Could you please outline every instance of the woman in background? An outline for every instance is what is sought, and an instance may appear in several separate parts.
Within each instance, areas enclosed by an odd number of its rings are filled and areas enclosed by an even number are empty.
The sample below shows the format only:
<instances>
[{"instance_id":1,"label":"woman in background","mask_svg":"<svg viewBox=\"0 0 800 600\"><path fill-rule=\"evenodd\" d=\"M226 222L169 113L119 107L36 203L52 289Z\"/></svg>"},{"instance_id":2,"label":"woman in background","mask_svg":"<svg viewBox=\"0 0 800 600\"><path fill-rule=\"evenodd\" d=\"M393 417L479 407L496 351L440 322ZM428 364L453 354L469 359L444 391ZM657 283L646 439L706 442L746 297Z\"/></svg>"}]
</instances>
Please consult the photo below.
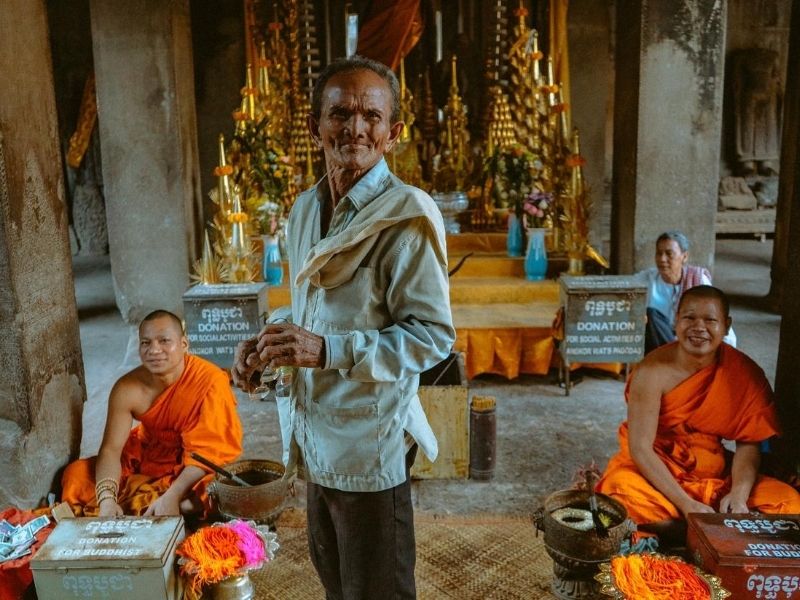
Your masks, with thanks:
<instances>
[{"instance_id":1,"label":"woman in background","mask_svg":"<svg viewBox=\"0 0 800 600\"><path fill-rule=\"evenodd\" d=\"M709 271L704 267L688 265L689 251L689 240L681 231L673 230L662 233L656 240L655 266L640 272L637 276L646 280L648 288L647 313L647 322L645 336L645 353L649 353L652 349L675 340L674 323L676 309L681 296L685 290L700 285L712 285ZM723 341L735 347L737 342L732 327Z\"/></svg>"}]
</instances>

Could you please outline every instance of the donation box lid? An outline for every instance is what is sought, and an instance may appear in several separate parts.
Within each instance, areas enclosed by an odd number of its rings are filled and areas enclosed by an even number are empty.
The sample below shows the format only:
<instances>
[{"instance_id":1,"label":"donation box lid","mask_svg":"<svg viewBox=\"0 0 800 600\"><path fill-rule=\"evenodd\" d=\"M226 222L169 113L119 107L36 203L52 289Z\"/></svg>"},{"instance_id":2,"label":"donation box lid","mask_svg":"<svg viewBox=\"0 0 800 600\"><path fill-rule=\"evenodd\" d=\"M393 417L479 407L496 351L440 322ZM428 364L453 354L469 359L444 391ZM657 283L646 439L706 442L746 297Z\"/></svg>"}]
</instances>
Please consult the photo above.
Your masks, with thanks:
<instances>
[{"instance_id":1,"label":"donation box lid","mask_svg":"<svg viewBox=\"0 0 800 600\"><path fill-rule=\"evenodd\" d=\"M570 293L611 293L615 292L620 293L647 293L647 286L644 280L634 275L607 275L585 276L575 276L561 275L559 281L563 291Z\"/></svg>"},{"instance_id":2,"label":"donation box lid","mask_svg":"<svg viewBox=\"0 0 800 600\"><path fill-rule=\"evenodd\" d=\"M688 527L687 545L692 553L701 550L698 546L702 545L717 566L739 566L758 565L762 567L777 567L800 566L800 515L795 514L773 515L763 515L708 513L691 513L687 515Z\"/></svg>"},{"instance_id":3,"label":"donation box lid","mask_svg":"<svg viewBox=\"0 0 800 600\"><path fill-rule=\"evenodd\" d=\"M105 517L71 518L61 520L31 561L30 565L32 570L62 567L77 568L157 567L161 568L172 558L176 546L184 531L183 518L179 516L164 516L160 517Z\"/></svg>"}]
</instances>

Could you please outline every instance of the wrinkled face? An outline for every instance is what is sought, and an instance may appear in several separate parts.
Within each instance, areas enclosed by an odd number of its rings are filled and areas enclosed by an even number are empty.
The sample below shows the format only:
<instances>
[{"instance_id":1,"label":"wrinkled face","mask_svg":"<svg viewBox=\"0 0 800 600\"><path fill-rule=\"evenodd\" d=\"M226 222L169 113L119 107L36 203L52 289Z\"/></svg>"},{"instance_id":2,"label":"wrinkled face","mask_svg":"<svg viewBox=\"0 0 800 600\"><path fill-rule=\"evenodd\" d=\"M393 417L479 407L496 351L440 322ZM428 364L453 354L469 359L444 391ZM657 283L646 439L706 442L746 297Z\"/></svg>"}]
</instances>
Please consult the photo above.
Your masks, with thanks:
<instances>
[{"instance_id":1,"label":"wrinkled face","mask_svg":"<svg viewBox=\"0 0 800 600\"><path fill-rule=\"evenodd\" d=\"M142 323L139 332L139 353L143 366L151 373L156 375L168 373L175 369L179 369L183 363L185 354L188 348L188 342L175 321L168 317L162 316Z\"/></svg>"},{"instance_id":2,"label":"wrinkled face","mask_svg":"<svg viewBox=\"0 0 800 600\"><path fill-rule=\"evenodd\" d=\"M321 111L319 122L311 115L308 119L309 129L317 144L323 148L327 166L349 170L367 170L376 164L393 145L402 130L403 122L391 123L392 95L388 83L370 69L335 74L327 83L322 96Z\"/></svg>"},{"instance_id":3,"label":"wrinkled face","mask_svg":"<svg viewBox=\"0 0 800 600\"><path fill-rule=\"evenodd\" d=\"M673 240L667 239L658 242L656 247L655 262L660 274L666 282L675 284L680 281L683 267L686 263L688 259L688 252L683 252L677 242Z\"/></svg>"},{"instance_id":4,"label":"wrinkled face","mask_svg":"<svg viewBox=\"0 0 800 600\"><path fill-rule=\"evenodd\" d=\"M684 300L676 317L675 329L678 341L682 349L693 356L704 356L717 350L727 332L730 325L730 318L725 318L722 305L716 298L690 297Z\"/></svg>"}]
</instances>

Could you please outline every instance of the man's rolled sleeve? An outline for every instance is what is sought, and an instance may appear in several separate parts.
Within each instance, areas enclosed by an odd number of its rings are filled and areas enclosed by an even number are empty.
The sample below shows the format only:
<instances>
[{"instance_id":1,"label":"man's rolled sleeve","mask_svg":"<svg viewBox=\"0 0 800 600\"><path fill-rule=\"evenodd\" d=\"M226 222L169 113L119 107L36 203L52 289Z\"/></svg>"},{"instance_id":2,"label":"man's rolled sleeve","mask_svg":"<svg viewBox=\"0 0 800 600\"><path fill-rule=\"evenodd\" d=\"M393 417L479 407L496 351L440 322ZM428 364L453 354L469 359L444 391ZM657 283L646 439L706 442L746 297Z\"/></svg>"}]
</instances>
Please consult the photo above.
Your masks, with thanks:
<instances>
[{"instance_id":1,"label":"man's rolled sleeve","mask_svg":"<svg viewBox=\"0 0 800 600\"><path fill-rule=\"evenodd\" d=\"M325 345L325 362L324 369L330 369L345 370L350 369L353 365L352 336L349 334L329 334L323 336Z\"/></svg>"}]
</instances>

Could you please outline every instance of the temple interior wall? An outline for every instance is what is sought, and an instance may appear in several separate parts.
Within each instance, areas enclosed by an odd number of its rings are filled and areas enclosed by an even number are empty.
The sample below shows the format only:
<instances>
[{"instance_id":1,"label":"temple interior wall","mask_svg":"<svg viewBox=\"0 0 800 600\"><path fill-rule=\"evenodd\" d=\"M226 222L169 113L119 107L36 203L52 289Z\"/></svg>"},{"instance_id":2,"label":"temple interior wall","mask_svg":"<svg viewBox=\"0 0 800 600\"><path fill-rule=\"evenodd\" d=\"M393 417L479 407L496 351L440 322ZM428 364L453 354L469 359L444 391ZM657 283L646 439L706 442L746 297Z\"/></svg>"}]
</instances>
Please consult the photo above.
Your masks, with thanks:
<instances>
[{"instance_id":1,"label":"temple interior wall","mask_svg":"<svg viewBox=\"0 0 800 600\"><path fill-rule=\"evenodd\" d=\"M585 174L592 198L591 239L607 256L610 252L611 228L611 187L613 148L614 80L614 3L588 0L574 0L570 3L569 26L573 122L582 131L582 150L587 159ZM217 162L217 138L220 132L229 134L232 128L231 112L237 106L244 68L243 4L238 0L221 0L217 2L200 1L190 3L195 76L200 188L205 218L215 210L206 194L215 184L213 169ZM91 66L91 41L88 0L75 0L69 3L47 0L50 25L61 144L63 149L74 128L84 83ZM785 72L791 0L729 0L725 44L726 56L736 50L761 46L778 51L781 72ZM72 228L81 232L77 237L82 252L97 253L107 251L102 195L103 187L101 170L90 166L77 171L65 169ZM477 51L486 43L480 24L485 20L480 3L463 0L457 3L442 3L445 14L443 20L445 50L456 43L456 12L460 4L463 12L461 29L474 40ZM317 11L321 59L341 54L344 46L343 35L336 26L326 28L322 22L325 15L322 2L318 2ZM726 85L724 104L726 117L720 142L720 176L730 175L730 99ZM530 2L531 20L542 20L540 2ZM344 2L331 0L329 15L343 13ZM430 51L430 33L419 43ZM100 153L94 143L94 163L100 163ZM354 3L356 10L364 10L366 2ZM330 44L325 41L325 33L330 33Z\"/></svg>"}]
</instances>

